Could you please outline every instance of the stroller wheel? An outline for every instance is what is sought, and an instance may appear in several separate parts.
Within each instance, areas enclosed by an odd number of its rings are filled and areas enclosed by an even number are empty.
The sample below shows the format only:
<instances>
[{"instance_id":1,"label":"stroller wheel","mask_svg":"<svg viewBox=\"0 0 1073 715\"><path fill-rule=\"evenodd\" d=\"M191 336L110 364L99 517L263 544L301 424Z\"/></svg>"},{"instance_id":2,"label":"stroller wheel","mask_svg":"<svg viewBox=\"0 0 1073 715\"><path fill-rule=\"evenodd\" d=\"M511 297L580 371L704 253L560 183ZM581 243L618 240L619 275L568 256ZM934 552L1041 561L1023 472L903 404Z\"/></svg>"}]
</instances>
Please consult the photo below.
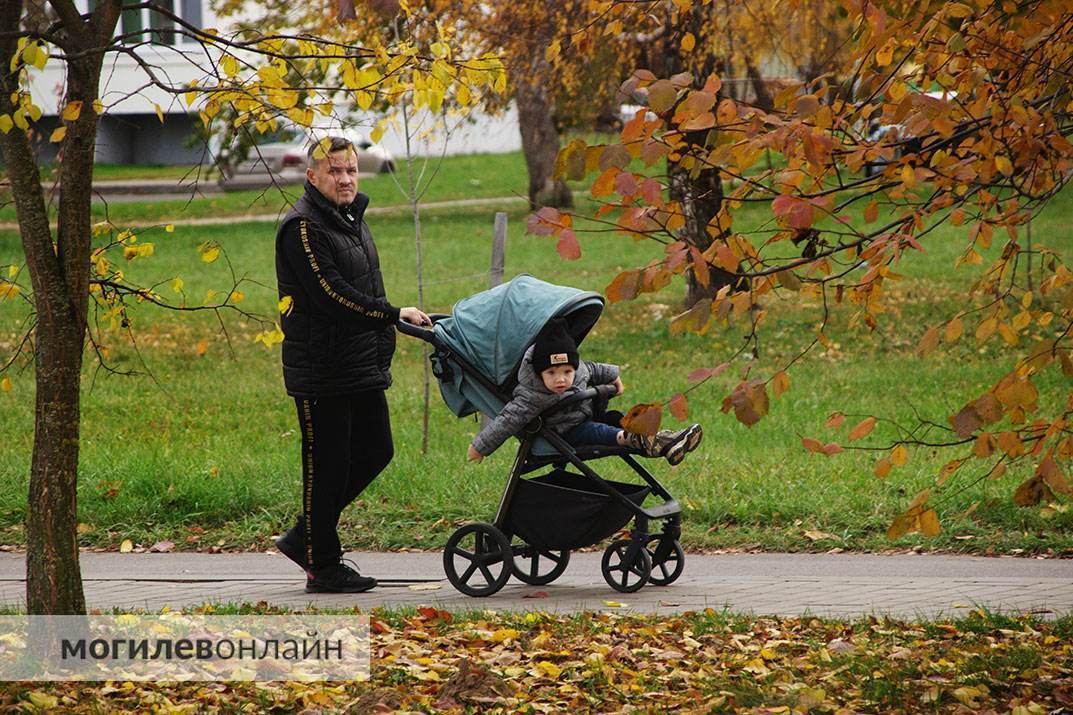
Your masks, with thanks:
<instances>
[{"instance_id":1,"label":"stroller wheel","mask_svg":"<svg viewBox=\"0 0 1073 715\"><path fill-rule=\"evenodd\" d=\"M649 583L658 586L666 586L677 580L681 575L684 569L684 553L679 543L675 540L669 540L669 547L663 544L664 536L657 534L651 536L646 548L652 561L652 572L649 578Z\"/></svg>"},{"instance_id":2,"label":"stroller wheel","mask_svg":"<svg viewBox=\"0 0 1073 715\"><path fill-rule=\"evenodd\" d=\"M606 582L617 591L627 593L635 592L644 586L650 578L652 566L651 559L646 547L636 547L631 539L620 539L609 545L603 555L601 567Z\"/></svg>"},{"instance_id":3,"label":"stroller wheel","mask_svg":"<svg viewBox=\"0 0 1073 715\"><path fill-rule=\"evenodd\" d=\"M445 572L452 585L466 595L477 597L489 596L500 590L510 577L513 570L513 561L510 543L501 531L492 525L484 523L470 523L456 530L448 540L444 550L443 560Z\"/></svg>"},{"instance_id":4,"label":"stroller wheel","mask_svg":"<svg viewBox=\"0 0 1073 715\"><path fill-rule=\"evenodd\" d=\"M513 575L522 582L531 585L546 585L558 578L564 572L568 565L570 556L570 550L543 550L526 543L513 545L513 554L514 558Z\"/></svg>"}]
</instances>

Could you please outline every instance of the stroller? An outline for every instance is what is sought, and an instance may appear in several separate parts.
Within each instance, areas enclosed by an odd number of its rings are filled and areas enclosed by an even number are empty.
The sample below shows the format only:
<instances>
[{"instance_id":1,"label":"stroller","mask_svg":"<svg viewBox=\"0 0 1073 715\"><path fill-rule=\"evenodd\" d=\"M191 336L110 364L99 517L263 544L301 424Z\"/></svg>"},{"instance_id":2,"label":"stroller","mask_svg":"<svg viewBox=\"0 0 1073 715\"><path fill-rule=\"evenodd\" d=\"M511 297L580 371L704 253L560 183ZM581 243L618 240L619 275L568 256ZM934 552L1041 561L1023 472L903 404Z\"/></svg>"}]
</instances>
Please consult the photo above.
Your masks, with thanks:
<instances>
[{"instance_id":1,"label":"stroller","mask_svg":"<svg viewBox=\"0 0 1073 715\"><path fill-rule=\"evenodd\" d=\"M542 417L582 400L605 401L615 394L615 386L603 384L563 399L526 427L493 523L469 523L456 530L447 541L443 558L446 575L457 590L471 596L489 596L499 591L512 576L529 585L550 584L566 570L571 550L593 545L621 531L631 519L635 521L628 538L618 538L605 549L600 567L607 583L618 592L634 592L648 583L662 586L674 582L684 570L684 555L679 543L681 510L677 502L634 457L635 451L628 447L586 446L575 448L542 423ZM478 412L493 418L511 398L522 357L546 322L559 316L579 345L603 313L604 299L600 294L554 285L523 274L500 286L457 302L452 315L434 314L432 329L401 322L398 327L403 333L429 342L434 348L430 358L445 403L459 418ZM608 456L618 456L645 480L643 485L605 480L586 462ZM647 508L642 504L651 493L663 501ZM648 527L653 520L662 520L662 531L651 534ZM523 477L550 468L540 476Z\"/></svg>"}]
</instances>

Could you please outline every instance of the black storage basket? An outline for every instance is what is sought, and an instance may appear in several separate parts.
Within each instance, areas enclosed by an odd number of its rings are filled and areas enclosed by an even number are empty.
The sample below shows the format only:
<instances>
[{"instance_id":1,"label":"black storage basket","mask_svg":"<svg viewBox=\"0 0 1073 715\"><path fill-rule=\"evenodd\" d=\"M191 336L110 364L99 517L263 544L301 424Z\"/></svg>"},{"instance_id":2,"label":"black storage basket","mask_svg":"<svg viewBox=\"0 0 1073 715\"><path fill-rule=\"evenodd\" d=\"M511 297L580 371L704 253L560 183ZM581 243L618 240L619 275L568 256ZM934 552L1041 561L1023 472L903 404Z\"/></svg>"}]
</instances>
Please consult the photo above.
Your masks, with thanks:
<instances>
[{"instance_id":1,"label":"black storage basket","mask_svg":"<svg viewBox=\"0 0 1073 715\"><path fill-rule=\"evenodd\" d=\"M537 478L518 480L506 518L506 531L541 549L554 550L571 550L592 545L610 536L624 527L634 514L618 500L603 492L585 476L558 469ZM638 506L644 501L650 490L648 485L604 481Z\"/></svg>"}]
</instances>

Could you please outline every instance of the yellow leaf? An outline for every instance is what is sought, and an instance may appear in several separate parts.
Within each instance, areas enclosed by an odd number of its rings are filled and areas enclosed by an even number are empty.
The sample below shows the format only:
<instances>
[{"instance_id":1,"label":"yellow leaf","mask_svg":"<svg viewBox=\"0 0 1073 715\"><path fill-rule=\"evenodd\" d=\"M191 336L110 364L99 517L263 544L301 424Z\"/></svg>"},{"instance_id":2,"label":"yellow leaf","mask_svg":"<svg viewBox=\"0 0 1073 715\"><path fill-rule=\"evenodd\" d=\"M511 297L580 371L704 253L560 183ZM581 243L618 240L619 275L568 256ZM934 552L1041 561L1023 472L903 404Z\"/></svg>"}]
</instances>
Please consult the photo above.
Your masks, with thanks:
<instances>
[{"instance_id":1,"label":"yellow leaf","mask_svg":"<svg viewBox=\"0 0 1073 715\"><path fill-rule=\"evenodd\" d=\"M539 661L535 664L537 669L552 679L557 679L563 670L555 664L549 661Z\"/></svg>"},{"instance_id":2,"label":"yellow leaf","mask_svg":"<svg viewBox=\"0 0 1073 715\"><path fill-rule=\"evenodd\" d=\"M1011 176L1013 172L1013 167L1009 158L1005 156L999 155L994 159L997 170L1006 176Z\"/></svg>"},{"instance_id":3,"label":"yellow leaf","mask_svg":"<svg viewBox=\"0 0 1073 715\"><path fill-rule=\"evenodd\" d=\"M0 381L0 388L5 392L10 392L12 389L12 384L8 376L5 375Z\"/></svg>"},{"instance_id":4,"label":"yellow leaf","mask_svg":"<svg viewBox=\"0 0 1073 715\"><path fill-rule=\"evenodd\" d=\"M920 517L920 530L925 536L932 537L938 536L941 532L941 526L935 509L927 509Z\"/></svg>"},{"instance_id":5,"label":"yellow leaf","mask_svg":"<svg viewBox=\"0 0 1073 715\"><path fill-rule=\"evenodd\" d=\"M120 553L130 553L133 549L133 544L130 539L126 539L121 542L120 548Z\"/></svg>"},{"instance_id":6,"label":"yellow leaf","mask_svg":"<svg viewBox=\"0 0 1073 715\"><path fill-rule=\"evenodd\" d=\"M897 445L892 450L890 459L892 464L895 466L904 466L907 461L907 448L903 445Z\"/></svg>"},{"instance_id":7,"label":"yellow leaf","mask_svg":"<svg viewBox=\"0 0 1073 715\"><path fill-rule=\"evenodd\" d=\"M167 224L165 227L165 231L169 233L173 233L175 229L174 225L172 224Z\"/></svg>"},{"instance_id":8,"label":"yellow leaf","mask_svg":"<svg viewBox=\"0 0 1073 715\"><path fill-rule=\"evenodd\" d=\"M60 126L54 130L50 136L50 143L57 143L61 142L65 138L67 127L65 126Z\"/></svg>"},{"instance_id":9,"label":"yellow leaf","mask_svg":"<svg viewBox=\"0 0 1073 715\"><path fill-rule=\"evenodd\" d=\"M93 100L92 107L95 113L99 115L104 113L104 107L102 102L99 98Z\"/></svg>"},{"instance_id":10,"label":"yellow leaf","mask_svg":"<svg viewBox=\"0 0 1073 715\"><path fill-rule=\"evenodd\" d=\"M233 290L229 296L228 301L235 303L241 302L245 298L244 293L237 290Z\"/></svg>"},{"instance_id":11,"label":"yellow leaf","mask_svg":"<svg viewBox=\"0 0 1073 715\"><path fill-rule=\"evenodd\" d=\"M184 282L181 277L175 277L170 284L172 289L175 293L179 294L183 291Z\"/></svg>"},{"instance_id":12,"label":"yellow leaf","mask_svg":"<svg viewBox=\"0 0 1073 715\"><path fill-rule=\"evenodd\" d=\"M500 643L512 640L517 639L520 634L520 632L514 629L502 628L493 632L490 638L491 642Z\"/></svg>"},{"instance_id":13,"label":"yellow leaf","mask_svg":"<svg viewBox=\"0 0 1073 715\"><path fill-rule=\"evenodd\" d=\"M219 246L211 242L207 242L198 247L201 255L201 260L206 263L212 263L219 257L220 251Z\"/></svg>"},{"instance_id":14,"label":"yellow leaf","mask_svg":"<svg viewBox=\"0 0 1073 715\"><path fill-rule=\"evenodd\" d=\"M76 121L80 116L83 104L83 101L72 101L63 109L61 116L64 121Z\"/></svg>"},{"instance_id":15,"label":"yellow leaf","mask_svg":"<svg viewBox=\"0 0 1073 715\"><path fill-rule=\"evenodd\" d=\"M952 343L958 340L962 333L963 327L960 317L956 317L947 324L944 333L944 340L948 343Z\"/></svg>"},{"instance_id":16,"label":"yellow leaf","mask_svg":"<svg viewBox=\"0 0 1073 715\"><path fill-rule=\"evenodd\" d=\"M199 340L196 346L196 353L199 357L203 357L207 352L208 345L207 340L203 339Z\"/></svg>"},{"instance_id":17,"label":"yellow leaf","mask_svg":"<svg viewBox=\"0 0 1073 715\"><path fill-rule=\"evenodd\" d=\"M33 691L29 693L28 698L35 707L44 711L52 711L58 708L58 697L39 691Z\"/></svg>"},{"instance_id":18,"label":"yellow leaf","mask_svg":"<svg viewBox=\"0 0 1073 715\"><path fill-rule=\"evenodd\" d=\"M165 119L164 120L164 115L161 108L158 104L154 104L155 112L157 116L160 123L164 123Z\"/></svg>"},{"instance_id":19,"label":"yellow leaf","mask_svg":"<svg viewBox=\"0 0 1073 715\"><path fill-rule=\"evenodd\" d=\"M370 140L374 143L378 143L383 136L385 129L383 125L378 123L376 127L370 132Z\"/></svg>"},{"instance_id":20,"label":"yellow leaf","mask_svg":"<svg viewBox=\"0 0 1073 715\"><path fill-rule=\"evenodd\" d=\"M690 53L694 49L696 42L695 36L691 33L687 32L682 38L681 43L681 48L683 53Z\"/></svg>"},{"instance_id":21,"label":"yellow leaf","mask_svg":"<svg viewBox=\"0 0 1073 715\"><path fill-rule=\"evenodd\" d=\"M0 117L0 132L7 134L13 126L13 122L11 118L8 114L2 114Z\"/></svg>"},{"instance_id":22,"label":"yellow leaf","mask_svg":"<svg viewBox=\"0 0 1073 715\"><path fill-rule=\"evenodd\" d=\"M279 314L286 315L291 311L293 304L293 298L290 296L283 296L278 303Z\"/></svg>"},{"instance_id":23,"label":"yellow leaf","mask_svg":"<svg viewBox=\"0 0 1073 715\"><path fill-rule=\"evenodd\" d=\"M609 600L605 600L604 605L611 608L622 608L626 606L626 604L620 602Z\"/></svg>"}]
</instances>

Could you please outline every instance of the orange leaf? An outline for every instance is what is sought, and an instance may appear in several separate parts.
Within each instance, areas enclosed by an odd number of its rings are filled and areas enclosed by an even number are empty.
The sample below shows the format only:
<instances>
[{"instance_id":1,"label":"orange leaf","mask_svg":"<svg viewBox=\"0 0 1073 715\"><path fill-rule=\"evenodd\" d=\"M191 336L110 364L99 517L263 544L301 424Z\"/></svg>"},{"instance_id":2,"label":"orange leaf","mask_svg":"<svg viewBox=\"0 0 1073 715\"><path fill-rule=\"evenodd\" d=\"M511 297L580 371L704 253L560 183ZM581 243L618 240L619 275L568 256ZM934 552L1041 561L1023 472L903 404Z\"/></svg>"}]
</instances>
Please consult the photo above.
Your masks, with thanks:
<instances>
[{"instance_id":1,"label":"orange leaf","mask_svg":"<svg viewBox=\"0 0 1073 715\"><path fill-rule=\"evenodd\" d=\"M654 435L659 429L662 416L662 406L658 403L643 403L632 406L622 420L622 427L629 432L645 435Z\"/></svg>"},{"instance_id":2,"label":"orange leaf","mask_svg":"<svg viewBox=\"0 0 1073 715\"><path fill-rule=\"evenodd\" d=\"M615 177L621 170L613 166L608 168L597 178L592 187L591 192L592 196L596 198L610 196L614 191L614 187Z\"/></svg>"},{"instance_id":3,"label":"orange leaf","mask_svg":"<svg viewBox=\"0 0 1073 715\"><path fill-rule=\"evenodd\" d=\"M810 438L802 438L802 444L808 451L816 453L823 453L823 445L817 440Z\"/></svg>"},{"instance_id":4,"label":"orange leaf","mask_svg":"<svg viewBox=\"0 0 1073 715\"><path fill-rule=\"evenodd\" d=\"M558 252L561 258L568 260L577 260L581 255L581 250L580 245L572 229L564 229L561 233L556 246Z\"/></svg>"},{"instance_id":5,"label":"orange leaf","mask_svg":"<svg viewBox=\"0 0 1073 715\"><path fill-rule=\"evenodd\" d=\"M784 371L779 371L772 379L772 389L775 397L779 397L789 389L790 384L790 380L788 376Z\"/></svg>"},{"instance_id":6,"label":"orange leaf","mask_svg":"<svg viewBox=\"0 0 1073 715\"><path fill-rule=\"evenodd\" d=\"M641 272L638 270L631 270L620 273L605 290L607 297L610 302L614 303L635 298L638 292Z\"/></svg>"},{"instance_id":7,"label":"orange leaf","mask_svg":"<svg viewBox=\"0 0 1073 715\"><path fill-rule=\"evenodd\" d=\"M826 426L829 428L835 429L841 426L846 416L842 412L837 411L831 414L826 422Z\"/></svg>"},{"instance_id":8,"label":"orange leaf","mask_svg":"<svg viewBox=\"0 0 1073 715\"><path fill-rule=\"evenodd\" d=\"M679 421L685 421L688 417L688 404L686 396L680 393L672 397L668 404L669 410L672 416Z\"/></svg>"},{"instance_id":9,"label":"orange leaf","mask_svg":"<svg viewBox=\"0 0 1073 715\"><path fill-rule=\"evenodd\" d=\"M890 458L883 458L876 462L874 469L874 473L877 478L884 479L888 476L892 468L892 464Z\"/></svg>"},{"instance_id":10,"label":"orange leaf","mask_svg":"<svg viewBox=\"0 0 1073 715\"><path fill-rule=\"evenodd\" d=\"M935 349L939 341L939 330L937 326L933 326L926 331L922 337L920 342L916 350L917 355L922 358L925 357Z\"/></svg>"},{"instance_id":11,"label":"orange leaf","mask_svg":"<svg viewBox=\"0 0 1073 715\"><path fill-rule=\"evenodd\" d=\"M862 438L871 433L877 422L876 417L867 417L855 426L850 432L847 437L849 441L854 441Z\"/></svg>"}]
</instances>

